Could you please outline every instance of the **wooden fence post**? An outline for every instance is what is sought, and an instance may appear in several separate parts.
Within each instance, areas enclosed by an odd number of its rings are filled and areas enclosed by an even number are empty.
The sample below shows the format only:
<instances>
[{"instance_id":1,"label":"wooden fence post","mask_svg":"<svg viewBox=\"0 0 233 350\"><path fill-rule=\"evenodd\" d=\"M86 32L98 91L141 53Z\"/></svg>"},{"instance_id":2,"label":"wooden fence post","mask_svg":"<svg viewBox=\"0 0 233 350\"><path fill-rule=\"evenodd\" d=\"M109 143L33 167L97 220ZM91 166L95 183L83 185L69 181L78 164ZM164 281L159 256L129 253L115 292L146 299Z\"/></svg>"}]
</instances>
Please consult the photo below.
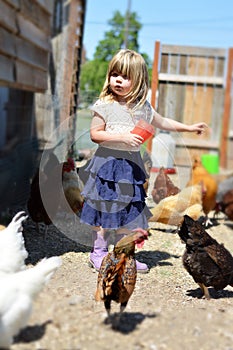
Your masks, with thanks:
<instances>
[{"instance_id":1,"label":"wooden fence post","mask_svg":"<svg viewBox=\"0 0 233 350\"><path fill-rule=\"evenodd\" d=\"M230 120L231 104L231 94L232 84L233 62L233 48L229 48L228 55L228 63L226 79L226 86L225 90L224 107L223 113L222 130L220 144L220 165L222 168L226 168L227 166L228 143L229 135L229 124Z\"/></svg>"},{"instance_id":2,"label":"wooden fence post","mask_svg":"<svg viewBox=\"0 0 233 350\"><path fill-rule=\"evenodd\" d=\"M159 66L160 48L160 42L158 41L157 40L155 44L154 57L152 70L152 74L151 93L151 104L154 109L156 106L156 95L158 87L158 80ZM150 137L147 143L147 150L150 154L151 153L152 147L152 141L153 137Z\"/></svg>"}]
</instances>

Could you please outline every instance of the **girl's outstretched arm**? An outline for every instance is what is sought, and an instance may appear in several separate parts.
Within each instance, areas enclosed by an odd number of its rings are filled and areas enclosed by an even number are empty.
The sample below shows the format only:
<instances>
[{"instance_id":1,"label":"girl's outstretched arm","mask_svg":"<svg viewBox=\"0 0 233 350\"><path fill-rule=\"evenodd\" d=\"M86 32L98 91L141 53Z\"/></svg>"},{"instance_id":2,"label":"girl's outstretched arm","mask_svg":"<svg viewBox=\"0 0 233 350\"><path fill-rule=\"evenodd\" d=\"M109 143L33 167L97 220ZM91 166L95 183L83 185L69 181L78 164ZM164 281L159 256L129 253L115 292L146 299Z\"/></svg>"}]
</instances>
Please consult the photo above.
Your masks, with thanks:
<instances>
[{"instance_id":1,"label":"girl's outstretched arm","mask_svg":"<svg viewBox=\"0 0 233 350\"><path fill-rule=\"evenodd\" d=\"M152 125L159 129L168 131L185 132L195 132L200 135L205 132L208 127L208 126L205 122L201 122L189 125L179 122L175 120L163 117L158 113L156 111L152 122Z\"/></svg>"}]
</instances>

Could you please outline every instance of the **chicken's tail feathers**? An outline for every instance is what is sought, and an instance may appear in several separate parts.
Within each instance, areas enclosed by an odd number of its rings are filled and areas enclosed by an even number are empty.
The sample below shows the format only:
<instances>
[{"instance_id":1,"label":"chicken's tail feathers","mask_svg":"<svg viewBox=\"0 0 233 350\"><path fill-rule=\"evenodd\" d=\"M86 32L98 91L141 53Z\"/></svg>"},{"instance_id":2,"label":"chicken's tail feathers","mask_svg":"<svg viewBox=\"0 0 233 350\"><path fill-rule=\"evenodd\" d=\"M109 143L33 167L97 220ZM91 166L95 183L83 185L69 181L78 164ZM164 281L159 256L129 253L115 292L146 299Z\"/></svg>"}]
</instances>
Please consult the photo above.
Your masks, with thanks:
<instances>
[{"instance_id":1,"label":"chicken's tail feathers","mask_svg":"<svg viewBox=\"0 0 233 350\"><path fill-rule=\"evenodd\" d=\"M42 259L35 267L38 271L39 269L44 276L46 284L48 282L54 273L62 264L62 258L57 256L52 256L54 257L46 258Z\"/></svg>"},{"instance_id":2,"label":"chicken's tail feathers","mask_svg":"<svg viewBox=\"0 0 233 350\"><path fill-rule=\"evenodd\" d=\"M28 218L28 216L25 211L21 211L17 213L13 218L8 226L10 228L14 228L16 232L21 232L23 229L22 223Z\"/></svg>"}]
</instances>

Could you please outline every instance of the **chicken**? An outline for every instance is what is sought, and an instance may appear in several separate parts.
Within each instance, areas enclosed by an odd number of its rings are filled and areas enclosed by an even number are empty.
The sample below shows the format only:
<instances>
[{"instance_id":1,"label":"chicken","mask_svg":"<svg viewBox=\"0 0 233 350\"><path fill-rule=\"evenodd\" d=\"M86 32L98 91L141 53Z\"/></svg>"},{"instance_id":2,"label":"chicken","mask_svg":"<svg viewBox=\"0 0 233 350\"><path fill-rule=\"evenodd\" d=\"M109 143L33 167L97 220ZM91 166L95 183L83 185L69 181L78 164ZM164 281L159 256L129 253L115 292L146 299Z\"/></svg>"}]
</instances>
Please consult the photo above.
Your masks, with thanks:
<instances>
[{"instance_id":1,"label":"chicken","mask_svg":"<svg viewBox=\"0 0 233 350\"><path fill-rule=\"evenodd\" d=\"M25 248L24 242L24 238L22 233L23 229L22 223L27 219L27 214L23 211L17 213L9 224L6 228L0 231L0 273L13 273L25 269L25 265L24 260L28 257L28 253Z\"/></svg>"},{"instance_id":2,"label":"chicken","mask_svg":"<svg viewBox=\"0 0 233 350\"><path fill-rule=\"evenodd\" d=\"M211 222L208 217L208 214L215 208L216 204L216 197L218 189L218 184L217 182L211 174L209 174L202 164L199 156L194 156L193 158L193 162L190 179L186 185L187 187L190 186L201 183L203 187L203 196L202 201L203 211L205 215L206 226Z\"/></svg>"},{"instance_id":3,"label":"chicken","mask_svg":"<svg viewBox=\"0 0 233 350\"><path fill-rule=\"evenodd\" d=\"M192 218L197 219L203 214L202 209L202 185L197 185L186 187L176 194L165 198L160 201L155 207L150 210L153 216L149 220L149 222L159 222L164 224L175 225L179 225L182 221L185 214L189 214Z\"/></svg>"},{"instance_id":4,"label":"chicken","mask_svg":"<svg viewBox=\"0 0 233 350\"><path fill-rule=\"evenodd\" d=\"M216 204L215 208L214 217L216 217L219 212L221 212L225 214L228 219L233 220L233 176L231 176L218 183L218 189L216 199Z\"/></svg>"},{"instance_id":5,"label":"chicken","mask_svg":"<svg viewBox=\"0 0 233 350\"><path fill-rule=\"evenodd\" d=\"M166 173L164 167L161 167L157 176L154 182L154 186L152 191L151 193L154 203L158 203L163 199L172 195L175 195L180 192L180 189L176 186L175 186L170 178Z\"/></svg>"},{"instance_id":6,"label":"chicken","mask_svg":"<svg viewBox=\"0 0 233 350\"><path fill-rule=\"evenodd\" d=\"M0 291L0 348L9 348L13 341L13 337L17 335L21 329L26 326L32 311L33 302L39 293L52 276L58 267L61 266L62 261L60 257L52 257L47 259L46 258L41 261L35 266L15 273L5 274L0 274L0 282L1 286Z\"/></svg>"},{"instance_id":7,"label":"chicken","mask_svg":"<svg viewBox=\"0 0 233 350\"><path fill-rule=\"evenodd\" d=\"M147 194L149 187L149 179L152 166L152 162L150 154L145 150L143 154L142 160L146 171L146 174L148 177L143 185L145 191Z\"/></svg>"},{"instance_id":8,"label":"chicken","mask_svg":"<svg viewBox=\"0 0 233 350\"><path fill-rule=\"evenodd\" d=\"M182 258L184 267L193 278L196 283L200 286L205 298L210 299L208 287L212 286L217 290L222 290L228 285L233 286L233 258L230 252L225 248L223 244L220 244L207 233L202 225L197 221L195 221L190 217L185 214L183 222L178 231L179 236L186 245L186 248Z\"/></svg>"},{"instance_id":9,"label":"chicken","mask_svg":"<svg viewBox=\"0 0 233 350\"><path fill-rule=\"evenodd\" d=\"M72 158L68 158L66 162L64 162L62 170L62 181L65 197L70 207L74 213L78 213L82 208L84 199L81 193L83 186L82 182L81 181L77 172L74 160ZM64 208L65 207L65 203L63 203Z\"/></svg>"},{"instance_id":10,"label":"chicken","mask_svg":"<svg viewBox=\"0 0 233 350\"><path fill-rule=\"evenodd\" d=\"M49 225L50 225L58 210L60 201L62 186L62 165L59 161L57 157L51 152L45 165L43 170L41 167L37 170L32 180L29 197L27 203L27 207L29 214L31 218L36 224L37 231L39 232L39 223L42 223L46 225L45 234Z\"/></svg>"},{"instance_id":11,"label":"chicken","mask_svg":"<svg viewBox=\"0 0 233 350\"><path fill-rule=\"evenodd\" d=\"M222 196L222 199L218 202L217 203L215 209L215 213L219 212L220 211L224 213L229 220L233 220L233 189L229 190Z\"/></svg>"},{"instance_id":12,"label":"chicken","mask_svg":"<svg viewBox=\"0 0 233 350\"><path fill-rule=\"evenodd\" d=\"M104 301L105 308L109 316L110 315L111 303L112 300L120 304L120 313L123 312L135 288L137 273L135 255L135 245L139 246L141 247L148 235L147 231L140 229L136 229L130 234L124 237L117 242L112 252L110 252L103 259L98 276L97 287L95 294L95 301Z\"/></svg>"}]
</instances>

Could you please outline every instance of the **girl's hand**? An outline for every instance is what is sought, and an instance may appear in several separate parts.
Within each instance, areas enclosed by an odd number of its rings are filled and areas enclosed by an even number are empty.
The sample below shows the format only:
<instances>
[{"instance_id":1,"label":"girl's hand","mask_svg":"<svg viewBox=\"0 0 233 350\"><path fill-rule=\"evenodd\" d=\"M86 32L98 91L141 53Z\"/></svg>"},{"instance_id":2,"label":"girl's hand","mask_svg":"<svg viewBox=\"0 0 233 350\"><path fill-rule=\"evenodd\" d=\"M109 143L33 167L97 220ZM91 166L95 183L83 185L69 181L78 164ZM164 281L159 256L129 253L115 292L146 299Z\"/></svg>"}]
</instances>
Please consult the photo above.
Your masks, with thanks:
<instances>
[{"instance_id":1,"label":"girl's hand","mask_svg":"<svg viewBox=\"0 0 233 350\"><path fill-rule=\"evenodd\" d=\"M202 122L198 123L195 124L191 125L190 126L190 130L191 132L195 132L199 135L204 134L202 133L206 133L205 132L208 127L208 125L206 123Z\"/></svg>"},{"instance_id":2,"label":"girl's hand","mask_svg":"<svg viewBox=\"0 0 233 350\"><path fill-rule=\"evenodd\" d=\"M128 145L133 146L133 147L141 145L144 141L143 137L140 136L136 134L130 133L124 133L126 134L121 134L121 140Z\"/></svg>"}]
</instances>

